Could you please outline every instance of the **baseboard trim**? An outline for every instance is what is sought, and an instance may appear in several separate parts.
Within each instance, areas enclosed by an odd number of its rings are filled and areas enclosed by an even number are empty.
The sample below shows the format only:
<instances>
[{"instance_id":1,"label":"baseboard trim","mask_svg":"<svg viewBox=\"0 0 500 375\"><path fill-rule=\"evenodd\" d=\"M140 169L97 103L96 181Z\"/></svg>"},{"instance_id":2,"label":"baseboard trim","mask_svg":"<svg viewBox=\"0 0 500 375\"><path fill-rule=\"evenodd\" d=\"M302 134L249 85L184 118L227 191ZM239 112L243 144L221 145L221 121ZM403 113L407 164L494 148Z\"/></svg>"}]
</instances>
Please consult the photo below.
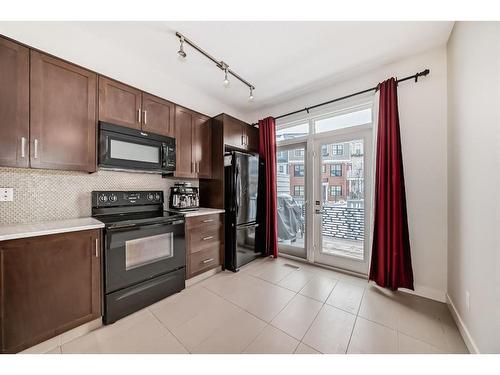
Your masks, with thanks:
<instances>
[{"instance_id":1,"label":"baseboard trim","mask_svg":"<svg viewBox=\"0 0 500 375\"><path fill-rule=\"evenodd\" d=\"M191 278L186 280L185 285L186 283L186 288L188 288L218 273L222 270L220 266L218 267L210 270Z\"/></svg>"},{"instance_id":2,"label":"baseboard trim","mask_svg":"<svg viewBox=\"0 0 500 375\"><path fill-rule=\"evenodd\" d=\"M446 303L451 314L467 347L470 353L475 354L481 354L473 339L468 329L457 310L451 298L447 292L446 297Z\"/></svg>"}]
</instances>

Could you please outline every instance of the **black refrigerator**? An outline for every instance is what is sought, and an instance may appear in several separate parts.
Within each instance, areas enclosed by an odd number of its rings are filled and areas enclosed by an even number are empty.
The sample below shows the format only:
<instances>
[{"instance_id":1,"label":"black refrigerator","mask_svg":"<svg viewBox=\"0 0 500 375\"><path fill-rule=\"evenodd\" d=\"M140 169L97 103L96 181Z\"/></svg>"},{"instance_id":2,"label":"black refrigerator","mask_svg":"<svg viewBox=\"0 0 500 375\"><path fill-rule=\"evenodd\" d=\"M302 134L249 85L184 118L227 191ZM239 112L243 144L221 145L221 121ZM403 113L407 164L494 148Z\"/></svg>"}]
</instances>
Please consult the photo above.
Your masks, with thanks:
<instances>
[{"instance_id":1,"label":"black refrigerator","mask_svg":"<svg viewBox=\"0 0 500 375\"><path fill-rule=\"evenodd\" d=\"M257 219L257 210L259 175L259 157L254 155L235 151L230 151L225 153L225 179L225 206L226 210L225 219L225 251L224 268L234 272L238 271L240 267L248 263L261 255L256 246L256 231L260 224Z\"/></svg>"}]
</instances>

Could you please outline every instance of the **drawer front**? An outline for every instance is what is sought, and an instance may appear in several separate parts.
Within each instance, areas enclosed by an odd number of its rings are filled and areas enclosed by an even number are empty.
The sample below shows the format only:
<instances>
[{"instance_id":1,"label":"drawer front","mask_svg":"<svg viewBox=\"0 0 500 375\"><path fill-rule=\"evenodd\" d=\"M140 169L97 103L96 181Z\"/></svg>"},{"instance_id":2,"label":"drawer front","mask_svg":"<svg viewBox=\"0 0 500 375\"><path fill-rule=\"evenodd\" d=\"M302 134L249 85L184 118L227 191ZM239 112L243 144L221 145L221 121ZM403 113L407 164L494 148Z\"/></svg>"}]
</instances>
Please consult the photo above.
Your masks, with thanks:
<instances>
[{"instance_id":1,"label":"drawer front","mask_svg":"<svg viewBox=\"0 0 500 375\"><path fill-rule=\"evenodd\" d=\"M211 226L201 227L188 230L188 253L192 254L203 250L208 248L215 247L219 247L221 243L221 226L212 225Z\"/></svg>"},{"instance_id":2,"label":"drawer front","mask_svg":"<svg viewBox=\"0 0 500 375\"><path fill-rule=\"evenodd\" d=\"M189 273L188 277L194 276L205 271L220 265L220 246L215 247L211 248L189 255Z\"/></svg>"},{"instance_id":3,"label":"drawer front","mask_svg":"<svg viewBox=\"0 0 500 375\"><path fill-rule=\"evenodd\" d=\"M186 218L186 226L188 229L207 226L210 225L220 225L222 221L222 215L220 214L211 214L207 215L203 215L191 217Z\"/></svg>"}]
</instances>

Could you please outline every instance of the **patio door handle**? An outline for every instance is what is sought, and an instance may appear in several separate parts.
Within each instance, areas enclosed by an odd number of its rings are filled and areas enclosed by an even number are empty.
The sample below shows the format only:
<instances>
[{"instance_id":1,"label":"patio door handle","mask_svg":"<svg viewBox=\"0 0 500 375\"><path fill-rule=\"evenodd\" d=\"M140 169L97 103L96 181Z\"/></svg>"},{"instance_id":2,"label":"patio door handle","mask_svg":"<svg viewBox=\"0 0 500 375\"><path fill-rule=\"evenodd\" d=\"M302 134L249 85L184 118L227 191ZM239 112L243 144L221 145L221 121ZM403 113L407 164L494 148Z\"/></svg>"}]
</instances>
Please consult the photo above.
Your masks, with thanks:
<instances>
[{"instance_id":1,"label":"patio door handle","mask_svg":"<svg viewBox=\"0 0 500 375\"><path fill-rule=\"evenodd\" d=\"M321 209L315 209L315 213L318 214L324 214L324 211Z\"/></svg>"}]
</instances>

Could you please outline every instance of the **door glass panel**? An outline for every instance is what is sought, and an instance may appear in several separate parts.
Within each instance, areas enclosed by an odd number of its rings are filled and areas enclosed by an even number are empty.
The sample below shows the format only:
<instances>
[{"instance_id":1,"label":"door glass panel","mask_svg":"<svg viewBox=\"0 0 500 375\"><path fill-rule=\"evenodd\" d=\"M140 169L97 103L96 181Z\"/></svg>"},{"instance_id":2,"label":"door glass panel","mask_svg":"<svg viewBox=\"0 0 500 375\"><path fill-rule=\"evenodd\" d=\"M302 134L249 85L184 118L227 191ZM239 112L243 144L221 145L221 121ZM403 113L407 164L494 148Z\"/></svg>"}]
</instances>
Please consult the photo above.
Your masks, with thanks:
<instances>
[{"instance_id":1,"label":"door glass panel","mask_svg":"<svg viewBox=\"0 0 500 375\"><path fill-rule=\"evenodd\" d=\"M307 122L305 123L297 125L289 126L279 129L279 127L276 131L276 141L279 141L301 137L308 135L309 131L309 125Z\"/></svg>"},{"instance_id":2,"label":"door glass panel","mask_svg":"<svg viewBox=\"0 0 500 375\"><path fill-rule=\"evenodd\" d=\"M305 219L306 215L305 205L306 197L306 151L305 146L301 145L293 148L279 148L277 155L277 195L278 241L280 252L290 255L306 258L305 235L306 227L306 223Z\"/></svg>"},{"instance_id":3,"label":"door glass panel","mask_svg":"<svg viewBox=\"0 0 500 375\"><path fill-rule=\"evenodd\" d=\"M363 151L365 146L362 138L345 142L326 144L322 145L321 160L321 182L322 214L321 227L322 243L321 250L322 254L340 256L364 261L364 229L365 223L364 190L365 180Z\"/></svg>"},{"instance_id":4,"label":"door glass panel","mask_svg":"<svg viewBox=\"0 0 500 375\"><path fill-rule=\"evenodd\" d=\"M371 108L369 108L358 111L330 117L315 121L315 132L320 133L334 130L348 127L366 124L372 122L372 112Z\"/></svg>"},{"instance_id":5,"label":"door glass panel","mask_svg":"<svg viewBox=\"0 0 500 375\"><path fill-rule=\"evenodd\" d=\"M111 138L110 145L110 154L111 158L144 162L155 163L159 163L159 159L160 155L158 147L144 145L112 139Z\"/></svg>"},{"instance_id":6,"label":"door glass panel","mask_svg":"<svg viewBox=\"0 0 500 375\"><path fill-rule=\"evenodd\" d=\"M173 233L168 233L131 240L125 242L126 252L126 271L149 264L162 260L173 257L173 244L174 242Z\"/></svg>"}]
</instances>

